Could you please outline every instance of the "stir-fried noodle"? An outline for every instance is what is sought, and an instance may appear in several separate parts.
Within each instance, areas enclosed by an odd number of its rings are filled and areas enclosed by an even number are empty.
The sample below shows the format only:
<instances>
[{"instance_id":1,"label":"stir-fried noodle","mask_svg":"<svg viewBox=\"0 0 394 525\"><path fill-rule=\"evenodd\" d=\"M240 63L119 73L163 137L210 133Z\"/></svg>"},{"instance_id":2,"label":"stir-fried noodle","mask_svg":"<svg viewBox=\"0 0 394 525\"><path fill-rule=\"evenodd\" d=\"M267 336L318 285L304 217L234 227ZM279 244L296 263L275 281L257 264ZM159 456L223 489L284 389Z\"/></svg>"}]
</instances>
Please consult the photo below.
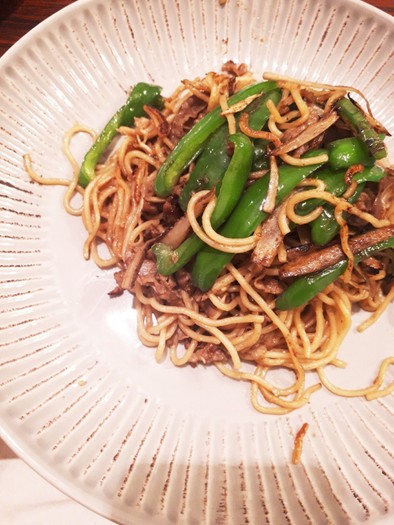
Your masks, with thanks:
<instances>
[{"instance_id":1,"label":"stir-fried noodle","mask_svg":"<svg viewBox=\"0 0 394 525\"><path fill-rule=\"evenodd\" d=\"M66 134L64 148L74 170L73 180L43 179L35 173L29 156L25 156L26 169L32 178L42 184L66 184L65 208L68 212L81 217L88 234L83 248L84 258L92 258L100 268L118 267L113 297L125 291L132 292L138 315L138 336L144 345L155 348L158 362L167 355L175 365L214 364L228 378L250 382L252 404L260 412L275 414L287 413L307 403L312 393L323 386L340 396L362 396L373 399L393 391L394 383L388 384L384 374L394 358L384 360L372 385L354 391L333 385L324 374L327 364L342 368L345 364L338 357L338 350L350 326L352 308L356 305L373 314L370 320L360 326L364 329L379 316L393 298L393 252L389 250L374 255L355 265L351 237L373 228L387 228L394 223L394 177L388 172L385 183L365 185L355 206L348 199L358 187L351 174L346 195L333 195L319 178L303 180L278 206L279 166L285 164L297 167L327 161L327 153L307 158L302 153L321 145L333 128L339 136L346 136L346 130L333 109L340 98L356 90L345 86L335 87L266 74L267 78L277 81L281 94L279 104L267 103L270 114L266 131L250 129L245 108L254 97L229 107L228 97L254 81L246 67L229 63L220 74L214 73L183 83L165 102L164 109L146 108L146 116L136 118L134 127L120 127L121 144L103 164L97 165L95 177L85 189L78 185L79 167L71 152L71 140L76 133L87 132L95 139L94 131L77 125ZM231 134L238 129L252 140L267 140L269 156L268 168L251 170L247 186L264 176L270 178L263 211L270 217L247 237L227 237L211 225L218 194L210 188L194 192L184 214L178 207L178 198L194 167L194 162L184 171L169 197L159 197L154 190L155 177L164 161L193 123L217 106L221 107ZM291 281L283 277L283 269L297 252L311 245L309 225L320 216L326 203L333 207L340 231L335 241L349 261L346 272L305 304L288 310L277 310L275 302ZM209 246L233 255L231 260L209 290L201 291L192 283L189 263L171 275L159 275L151 248L157 241L167 242L174 250L192 231ZM295 380L288 386L278 386L269 371L290 370ZM318 207L303 215L297 214L297 205L309 199L317 199ZM76 191L84 197L82 207L74 209L72 204ZM278 239L273 252L267 255L267 245L273 237ZM313 371L316 382L307 387L306 374ZM103 256L102 245L108 248L108 257ZM369 110L365 115L374 122Z\"/></svg>"}]
</instances>

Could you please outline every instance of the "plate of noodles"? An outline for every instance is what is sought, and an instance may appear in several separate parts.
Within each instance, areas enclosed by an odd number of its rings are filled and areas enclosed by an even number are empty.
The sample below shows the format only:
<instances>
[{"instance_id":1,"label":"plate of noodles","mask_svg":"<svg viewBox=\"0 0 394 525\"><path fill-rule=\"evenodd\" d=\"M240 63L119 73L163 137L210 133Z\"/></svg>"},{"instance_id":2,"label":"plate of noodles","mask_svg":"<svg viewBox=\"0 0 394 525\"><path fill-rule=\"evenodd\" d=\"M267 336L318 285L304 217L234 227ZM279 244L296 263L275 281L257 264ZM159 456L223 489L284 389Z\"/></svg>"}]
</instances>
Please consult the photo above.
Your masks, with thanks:
<instances>
[{"instance_id":1,"label":"plate of noodles","mask_svg":"<svg viewBox=\"0 0 394 525\"><path fill-rule=\"evenodd\" d=\"M79 0L44 22L7 52L0 62L1 335L0 350L0 427L2 436L33 468L67 494L106 517L123 524L320 523L390 523L393 516L393 484L394 188L394 107L393 18L359 1L309 0L187 0Z\"/></svg>"}]
</instances>

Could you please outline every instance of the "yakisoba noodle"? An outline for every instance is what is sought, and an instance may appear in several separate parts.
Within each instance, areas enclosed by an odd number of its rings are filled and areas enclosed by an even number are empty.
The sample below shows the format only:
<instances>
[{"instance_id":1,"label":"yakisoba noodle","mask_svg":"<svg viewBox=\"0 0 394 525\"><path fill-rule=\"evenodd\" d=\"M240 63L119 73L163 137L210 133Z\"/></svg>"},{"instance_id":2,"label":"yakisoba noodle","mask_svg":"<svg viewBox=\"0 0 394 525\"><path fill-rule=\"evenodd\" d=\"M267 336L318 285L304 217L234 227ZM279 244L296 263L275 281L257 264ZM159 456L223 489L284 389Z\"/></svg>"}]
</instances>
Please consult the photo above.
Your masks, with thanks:
<instances>
[{"instance_id":1,"label":"yakisoba noodle","mask_svg":"<svg viewBox=\"0 0 394 525\"><path fill-rule=\"evenodd\" d=\"M245 108L257 98L256 94L230 107L228 102L229 94L255 82L245 66L229 63L220 74L210 73L204 77L186 81L166 100L163 111L147 108L145 117L136 119L134 127L120 127L122 142L108 160L96 167L96 176L85 189L78 185L79 167L71 152L70 141L75 134L85 132L96 138L93 130L77 125L65 135L64 150L74 170L73 180L43 179L34 172L29 156L25 156L25 166L32 179L43 184L60 184L68 186L63 205L70 214L80 215L88 234L83 250L85 258L92 257L100 268L117 267L115 295L126 289L133 294L138 316L138 336L144 345L156 348L156 359L160 362L167 354L175 365L214 363L226 377L251 383L251 402L260 413L285 414L306 404L314 392L323 386L335 394L348 397L359 396L374 399L392 392L394 384L386 384L385 375L394 358L387 358L382 362L377 376L371 385L355 390L333 385L324 373L327 365L342 367L346 364L338 358L338 350L351 324L352 307L357 304L373 315L360 326L361 331L374 322L394 298L394 288L388 277L393 265L392 254L385 252L370 259L375 271L366 265L353 265L354 255L349 245L349 230L365 227L381 228L394 222L394 204L385 202L384 212L376 217L367 206L356 206L346 201L358 188L351 175L345 196L334 196L318 178L303 180L276 209L280 164L303 166L328 160L326 152L312 159L301 158L292 147L283 147L283 138L293 130L303 133L311 117L312 101L325 115L330 113L339 99L349 93L365 98L358 90L345 86L336 87L267 74L266 78L277 81L282 94L279 104L268 101L269 116L266 131L250 129ZM174 225L168 223L169 210L177 199L195 164L186 168L170 200L159 196L152 190L159 169L180 138L174 133L186 108L195 104L205 107L197 113L190 112L189 119L197 121L204 114L220 105L231 134L238 128L248 137L268 141L268 153L278 147L278 156L271 155L268 168L251 171L247 186L263 177L269 177L269 190L263 211L275 215L282 238L271 265L259 267L250 260L264 233L263 223L251 235L242 238L225 236L212 227L211 220L217 200L214 189L194 191L182 220L191 231L209 246L235 255L208 291L202 292L191 284L189 266L167 277L157 274L151 248L156 240L165 237ZM280 278L280 270L296 242L306 245L309 225L319 217L327 203L333 207L340 229L338 240L348 260L348 267L344 275L321 291L308 304L289 310L276 310L275 298L288 286ZM290 386L280 388L271 377L271 371L289 370L295 378ZM304 216L297 213L297 205L309 199L317 199L320 204ZM365 190L363 199L380 198L376 184L374 190ZM76 192L83 196L83 205L74 209L72 202ZM325 126L332 128L339 118L332 112ZM314 384L307 386L306 375L316 371ZM184 122L181 137L194 122ZM374 121L366 100L368 120ZM103 256L102 245L107 247L108 256Z\"/></svg>"}]
</instances>

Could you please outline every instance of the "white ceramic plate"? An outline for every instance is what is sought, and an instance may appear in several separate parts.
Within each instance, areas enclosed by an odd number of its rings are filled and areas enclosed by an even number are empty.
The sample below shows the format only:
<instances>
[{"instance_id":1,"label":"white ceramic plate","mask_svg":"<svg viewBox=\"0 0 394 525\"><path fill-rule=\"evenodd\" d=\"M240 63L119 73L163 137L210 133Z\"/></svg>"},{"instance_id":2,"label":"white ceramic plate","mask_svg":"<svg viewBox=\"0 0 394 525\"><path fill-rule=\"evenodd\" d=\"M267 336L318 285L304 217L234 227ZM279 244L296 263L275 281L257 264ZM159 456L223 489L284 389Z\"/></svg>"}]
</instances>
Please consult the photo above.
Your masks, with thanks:
<instances>
[{"instance_id":1,"label":"white ceramic plate","mask_svg":"<svg viewBox=\"0 0 394 525\"><path fill-rule=\"evenodd\" d=\"M136 319L128 296L111 301L106 294L113 287L112 272L102 272L82 259L84 233L80 220L66 215L61 206L62 190L29 183L22 167L22 154L31 152L36 169L45 176L69 176L70 170L61 151L62 134L75 122L82 122L100 130L136 81L155 81L168 93L182 80L216 69L228 59L247 62L258 78L265 69L312 80L355 85L365 92L377 117L394 133L394 24L392 18L358 1L310 0L229 0L223 9L216 0L80 0L40 25L3 57L0 64L0 287L0 419L2 435L15 450L43 476L77 500L108 517L126 524L187 524L378 523L394 519L393 494L393 397L374 401L340 399L323 392L314 396L309 406L287 417L263 417L250 408L248 385L227 380L212 369L176 369L167 362L155 364L152 351L141 346L135 334ZM349 334L340 353L349 363L348 370L330 374L340 383L358 386L373 380L379 361L391 352L394 333L394 309L392 305L379 322L364 335ZM304 421L310 423L301 464L295 467L290 461L294 435ZM81 138L73 144L79 160L89 144Z\"/></svg>"}]
</instances>

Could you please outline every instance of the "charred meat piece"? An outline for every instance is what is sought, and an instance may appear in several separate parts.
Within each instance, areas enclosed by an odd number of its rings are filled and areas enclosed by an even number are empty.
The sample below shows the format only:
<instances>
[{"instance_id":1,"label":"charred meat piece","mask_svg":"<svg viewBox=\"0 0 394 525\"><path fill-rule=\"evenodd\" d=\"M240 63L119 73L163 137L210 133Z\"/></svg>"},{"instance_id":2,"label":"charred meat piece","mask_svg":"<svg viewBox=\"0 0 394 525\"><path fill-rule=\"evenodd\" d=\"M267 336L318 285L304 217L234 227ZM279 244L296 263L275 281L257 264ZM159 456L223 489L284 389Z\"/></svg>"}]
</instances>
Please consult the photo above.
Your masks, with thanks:
<instances>
[{"instance_id":1,"label":"charred meat piece","mask_svg":"<svg viewBox=\"0 0 394 525\"><path fill-rule=\"evenodd\" d=\"M284 265L280 270L279 274L282 279L286 279L317 272L334 265L346 257L339 243L320 250L317 250L309 254L302 255L295 260ZM394 225L390 225L379 229L372 230L363 234L355 236L349 239L349 244L351 251L355 254L379 242L386 240L394 235Z\"/></svg>"},{"instance_id":2,"label":"charred meat piece","mask_svg":"<svg viewBox=\"0 0 394 525\"><path fill-rule=\"evenodd\" d=\"M202 347L197 349L192 355L188 362L188 363L192 365L196 365L200 363L205 365L214 363L219 362L226 362L228 359L228 355L218 345L211 343L205 343Z\"/></svg>"},{"instance_id":3,"label":"charred meat piece","mask_svg":"<svg viewBox=\"0 0 394 525\"><path fill-rule=\"evenodd\" d=\"M182 104L178 112L172 122L169 136L172 141L176 143L188 132L195 123L197 119L206 109L206 102L194 95L192 95Z\"/></svg>"}]
</instances>

